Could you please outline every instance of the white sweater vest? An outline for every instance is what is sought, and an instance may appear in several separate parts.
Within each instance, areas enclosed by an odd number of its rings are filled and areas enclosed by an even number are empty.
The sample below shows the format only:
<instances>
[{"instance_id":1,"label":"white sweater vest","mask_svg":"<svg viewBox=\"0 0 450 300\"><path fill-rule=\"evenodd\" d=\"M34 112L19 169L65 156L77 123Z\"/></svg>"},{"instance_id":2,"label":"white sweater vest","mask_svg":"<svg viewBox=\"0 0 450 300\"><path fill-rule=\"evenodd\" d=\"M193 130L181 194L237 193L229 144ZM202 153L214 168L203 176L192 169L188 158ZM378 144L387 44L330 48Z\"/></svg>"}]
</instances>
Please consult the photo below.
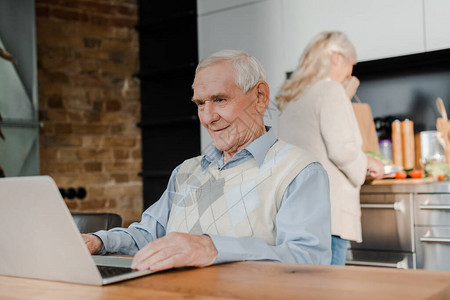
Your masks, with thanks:
<instances>
[{"instance_id":1,"label":"white sweater vest","mask_svg":"<svg viewBox=\"0 0 450 300\"><path fill-rule=\"evenodd\" d=\"M175 193L169 218L167 232L182 232L194 234L209 234L234 237L257 237L263 239L268 245L275 245L276 233L276 216L286 189L291 182L306 166L315 161L311 155L301 149L281 141L277 141L268 151L262 165L258 167L256 160L251 159L242 164L223 171L219 170L216 165L212 164L204 171L201 170L201 156L186 160L180 167L175 183Z\"/></svg>"}]
</instances>

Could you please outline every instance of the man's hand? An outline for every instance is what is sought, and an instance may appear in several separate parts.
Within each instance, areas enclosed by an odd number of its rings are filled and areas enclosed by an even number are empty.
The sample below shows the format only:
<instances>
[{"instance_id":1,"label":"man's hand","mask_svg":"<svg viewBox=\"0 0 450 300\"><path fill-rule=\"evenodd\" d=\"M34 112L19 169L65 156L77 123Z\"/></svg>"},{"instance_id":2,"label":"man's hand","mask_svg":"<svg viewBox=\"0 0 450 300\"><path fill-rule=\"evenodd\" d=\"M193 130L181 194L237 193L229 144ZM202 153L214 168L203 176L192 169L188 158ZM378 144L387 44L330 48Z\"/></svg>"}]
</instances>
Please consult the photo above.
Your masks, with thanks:
<instances>
[{"instance_id":1,"label":"man's hand","mask_svg":"<svg viewBox=\"0 0 450 300\"><path fill-rule=\"evenodd\" d=\"M91 254L95 254L101 251L103 244L102 240L97 236L96 235L88 234L81 234L82 237L88 249Z\"/></svg>"},{"instance_id":2,"label":"man's hand","mask_svg":"<svg viewBox=\"0 0 450 300\"><path fill-rule=\"evenodd\" d=\"M171 233L159 239L152 241L139 251L138 251L133 260L132 267L139 270L149 269L153 271L158 271L178 267L190 266L201 267L212 265L215 261L218 253L210 237L206 235L195 235L183 233Z\"/></svg>"},{"instance_id":3,"label":"man's hand","mask_svg":"<svg viewBox=\"0 0 450 300\"><path fill-rule=\"evenodd\" d=\"M358 78L354 76L352 76L344 81L343 84L344 88L349 99L352 99L356 93L357 90L360 84L360 82Z\"/></svg>"}]
</instances>

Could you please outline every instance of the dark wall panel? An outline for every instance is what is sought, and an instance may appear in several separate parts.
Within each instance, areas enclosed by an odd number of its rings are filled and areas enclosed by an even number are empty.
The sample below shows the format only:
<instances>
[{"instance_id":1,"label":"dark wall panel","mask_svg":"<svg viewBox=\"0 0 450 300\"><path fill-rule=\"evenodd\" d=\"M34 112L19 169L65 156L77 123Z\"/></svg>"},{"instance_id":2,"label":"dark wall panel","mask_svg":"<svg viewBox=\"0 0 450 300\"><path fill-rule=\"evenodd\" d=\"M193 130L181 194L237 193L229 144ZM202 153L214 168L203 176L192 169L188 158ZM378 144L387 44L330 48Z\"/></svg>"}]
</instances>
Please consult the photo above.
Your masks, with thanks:
<instances>
[{"instance_id":1,"label":"dark wall panel","mask_svg":"<svg viewBox=\"0 0 450 300\"><path fill-rule=\"evenodd\" d=\"M191 101L194 73L198 60L197 29L196 0L180 1L156 1L140 0L139 5L139 23L137 27L140 35L140 70L138 76L141 80L141 121L142 137L144 197L144 210L157 201L165 189L172 170L186 159L200 154L200 129L195 106Z\"/></svg>"},{"instance_id":2,"label":"dark wall panel","mask_svg":"<svg viewBox=\"0 0 450 300\"><path fill-rule=\"evenodd\" d=\"M436 104L436 98L441 97L444 101L447 111L450 111L450 49L364 62L356 65L353 72L361 81L357 94L361 101L368 103L371 107L375 119L398 119L403 120L407 118L414 121L414 129L416 133L426 130L436 130L436 118L440 116Z\"/></svg>"}]
</instances>

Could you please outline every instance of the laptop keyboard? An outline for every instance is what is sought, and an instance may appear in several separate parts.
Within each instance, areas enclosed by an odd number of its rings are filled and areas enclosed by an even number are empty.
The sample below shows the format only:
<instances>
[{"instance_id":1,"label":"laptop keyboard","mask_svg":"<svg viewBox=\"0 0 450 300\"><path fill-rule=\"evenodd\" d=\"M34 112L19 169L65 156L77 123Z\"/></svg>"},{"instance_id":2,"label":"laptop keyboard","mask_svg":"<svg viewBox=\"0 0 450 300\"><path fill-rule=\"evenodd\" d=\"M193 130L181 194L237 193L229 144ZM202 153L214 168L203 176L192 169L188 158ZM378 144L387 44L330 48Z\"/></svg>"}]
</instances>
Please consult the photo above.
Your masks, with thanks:
<instances>
[{"instance_id":1,"label":"laptop keyboard","mask_svg":"<svg viewBox=\"0 0 450 300\"><path fill-rule=\"evenodd\" d=\"M102 278L108 278L123 274L130 273L135 271L137 271L130 268L124 267L104 266L97 266L101 274Z\"/></svg>"}]
</instances>

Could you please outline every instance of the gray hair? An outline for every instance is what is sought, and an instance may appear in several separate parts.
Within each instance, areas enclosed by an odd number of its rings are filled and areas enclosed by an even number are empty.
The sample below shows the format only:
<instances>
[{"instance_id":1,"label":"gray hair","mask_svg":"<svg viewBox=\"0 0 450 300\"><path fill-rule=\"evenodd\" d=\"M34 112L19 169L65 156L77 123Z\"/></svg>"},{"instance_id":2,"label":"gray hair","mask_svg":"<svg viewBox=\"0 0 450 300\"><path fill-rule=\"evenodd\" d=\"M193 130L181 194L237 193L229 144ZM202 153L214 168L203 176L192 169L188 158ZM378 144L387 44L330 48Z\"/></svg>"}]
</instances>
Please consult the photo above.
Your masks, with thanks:
<instances>
[{"instance_id":1,"label":"gray hair","mask_svg":"<svg viewBox=\"0 0 450 300\"><path fill-rule=\"evenodd\" d=\"M286 80L276 98L278 102L278 107L282 109L291 101L295 99L309 86L326 77L329 70L333 53L339 53L349 59L356 64L357 57L355 48L348 38L344 33L337 31L326 31L317 35L308 45L300 58L299 64L292 74L290 78Z\"/></svg>"},{"instance_id":2,"label":"gray hair","mask_svg":"<svg viewBox=\"0 0 450 300\"><path fill-rule=\"evenodd\" d=\"M235 75L235 82L237 86L241 88L244 93L246 93L257 84L258 81L266 81L266 73L260 62L253 56L243 51L237 50L223 50L216 52L205 58L200 61L196 69L196 74L200 69L225 61L231 61L236 72Z\"/></svg>"}]
</instances>

